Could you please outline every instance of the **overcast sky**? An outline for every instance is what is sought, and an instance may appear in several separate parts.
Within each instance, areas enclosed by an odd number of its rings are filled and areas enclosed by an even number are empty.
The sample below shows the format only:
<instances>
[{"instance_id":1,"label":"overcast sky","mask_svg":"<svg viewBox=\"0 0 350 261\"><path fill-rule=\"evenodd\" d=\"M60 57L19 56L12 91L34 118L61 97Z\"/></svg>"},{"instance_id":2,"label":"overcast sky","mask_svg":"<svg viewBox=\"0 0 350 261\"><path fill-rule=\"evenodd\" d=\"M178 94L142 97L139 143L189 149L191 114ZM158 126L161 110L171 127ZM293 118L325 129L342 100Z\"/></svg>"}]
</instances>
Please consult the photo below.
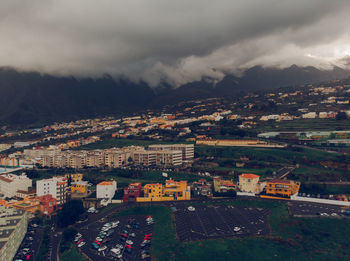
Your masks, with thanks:
<instances>
[{"instance_id":1,"label":"overcast sky","mask_svg":"<svg viewBox=\"0 0 350 261\"><path fill-rule=\"evenodd\" d=\"M343 58L350 54L350 0L342 0L202 0L125 0L0 0L0 66L10 66L25 70L33 70L61 75L90 76L100 76L107 73L115 77L123 75L137 81L142 79L154 86L162 80L176 86L205 77L220 80L225 73L239 73L243 69L256 65L285 67L292 64L316 66L326 68L333 65L344 66Z\"/></svg>"}]
</instances>

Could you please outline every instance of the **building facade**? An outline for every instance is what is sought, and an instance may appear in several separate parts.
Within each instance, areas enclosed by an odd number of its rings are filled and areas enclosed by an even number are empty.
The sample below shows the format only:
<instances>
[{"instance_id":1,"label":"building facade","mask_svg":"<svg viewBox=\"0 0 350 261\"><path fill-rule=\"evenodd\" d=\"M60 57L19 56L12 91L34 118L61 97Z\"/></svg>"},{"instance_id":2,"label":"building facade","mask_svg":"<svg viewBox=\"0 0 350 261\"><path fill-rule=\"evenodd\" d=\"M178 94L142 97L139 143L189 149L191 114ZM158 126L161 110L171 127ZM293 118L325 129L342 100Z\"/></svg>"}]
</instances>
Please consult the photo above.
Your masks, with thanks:
<instances>
[{"instance_id":1,"label":"building facade","mask_svg":"<svg viewBox=\"0 0 350 261\"><path fill-rule=\"evenodd\" d=\"M254 174L241 174L239 177L239 190L243 192L255 193L259 193L260 192L259 189L260 188L259 183L259 176Z\"/></svg>"},{"instance_id":2,"label":"building facade","mask_svg":"<svg viewBox=\"0 0 350 261\"><path fill-rule=\"evenodd\" d=\"M273 179L271 180L266 182L266 194L273 195L288 197L297 193L298 193L300 186L300 182L296 182L291 180Z\"/></svg>"},{"instance_id":3,"label":"building facade","mask_svg":"<svg viewBox=\"0 0 350 261\"><path fill-rule=\"evenodd\" d=\"M140 197L142 191L142 187L141 183L130 183L127 188L124 188L123 201L124 202L135 202L137 197Z\"/></svg>"},{"instance_id":4,"label":"building facade","mask_svg":"<svg viewBox=\"0 0 350 261\"><path fill-rule=\"evenodd\" d=\"M225 180L223 179L219 176L215 176L213 179L214 187L214 191L220 193L225 193L230 191L234 191L236 189L236 185L234 184L232 180Z\"/></svg>"},{"instance_id":5,"label":"building facade","mask_svg":"<svg viewBox=\"0 0 350 261\"><path fill-rule=\"evenodd\" d=\"M169 167L174 166L180 166L183 164L182 157L182 153L181 151L171 150L161 150L156 152L156 165L161 166Z\"/></svg>"},{"instance_id":6,"label":"building facade","mask_svg":"<svg viewBox=\"0 0 350 261\"><path fill-rule=\"evenodd\" d=\"M117 182L115 181L104 181L97 184L96 191L96 198L99 199L111 199L114 197L116 189L117 189Z\"/></svg>"},{"instance_id":7,"label":"building facade","mask_svg":"<svg viewBox=\"0 0 350 261\"><path fill-rule=\"evenodd\" d=\"M88 185L89 187L88 181L80 181L76 182L72 182L71 185L71 192L72 194L76 193L81 194L86 194L88 191Z\"/></svg>"},{"instance_id":8,"label":"building facade","mask_svg":"<svg viewBox=\"0 0 350 261\"><path fill-rule=\"evenodd\" d=\"M144 197L139 197L135 200L138 202L142 202L163 201L168 201L187 200L191 200L191 191L190 186L187 185L187 181L175 181L170 179L166 181L164 186L158 183L152 184L146 184L143 189Z\"/></svg>"},{"instance_id":9,"label":"building facade","mask_svg":"<svg viewBox=\"0 0 350 261\"><path fill-rule=\"evenodd\" d=\"M148 151L144 150L142 151L136 151L132 154L133 162L137 165L151 166L156 164L156 151Z\"/></svg>"},{"instance_id":10,"label":"building facade","mask_svg":"<svg viewBox=\"0 0 350 261\"><path fill-rule=\"evenodd\" d=\"M183 162L189 162L193 161L194 157L194 144L157 144L155 145L151 145L147 148L150 150L160 151L165 150L181 151L182 159Z\"/></svg>"},{"instance_id":11,"label":"building facade","mask_svg":"<svg viewBox=\"0 0 350 261\"><path fill-rule=\"evenodd\" d=\"M68 195L68 189L67 178L58 176L50 179L45 179L36 181L37 191L37 196L41 196L50 195L57 200L57 204L60 205L66 203Z\"/></svg>"},{"instance_id":12,"label":"building facade","mask_svg":"<svg viewBox=\"0 0 350 261\"><path fill-rule=\"evenodd\" d=\"M8 197L10 198L15 196L17 191L19 190L28 191L28 190L32 185L32 180L28 178L25 174L20 175L8 174L4 174L0 175L0 193L4 195L4 197Z\"/></svg>"},{"instance_id":13,"label":"building facade","mask_svg":"<svg viewBox=\"0 0 350 261\"><path fill-rule=\"evenodd\" d=\"M28 214L26 211L18 209L1 206L0 207L0 259L2 261L12 261L25 235L27 231L28 221Z\"/></svg>"},{"instance_id":14,"label":"building facade","mask_svg":"<svg viewBox=\"0 0 350 261\"><path fill-rule=\"evenodd\" d=\"M192 183L191 188L192 194L196 197L211 197L212 195L212 183L204 179L199 179L199 180Z\"/></svg>"}]
</instances>

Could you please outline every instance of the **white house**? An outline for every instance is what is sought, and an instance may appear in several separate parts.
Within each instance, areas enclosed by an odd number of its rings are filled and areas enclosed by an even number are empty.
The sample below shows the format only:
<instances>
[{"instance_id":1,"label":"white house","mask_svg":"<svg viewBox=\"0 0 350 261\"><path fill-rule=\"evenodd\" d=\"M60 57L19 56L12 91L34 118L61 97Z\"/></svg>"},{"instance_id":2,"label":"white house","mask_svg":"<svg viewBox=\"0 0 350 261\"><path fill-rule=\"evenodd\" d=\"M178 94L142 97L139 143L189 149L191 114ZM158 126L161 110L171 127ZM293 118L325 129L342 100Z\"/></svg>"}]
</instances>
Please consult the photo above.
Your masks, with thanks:
<instances>
[{"instance_id":1,"label":"white house","mask_svg":"<svg viewBox=\"0 0 350 261\"><path fill-rule=\"evenodd\" d=\"M32 180L27 177L24 173L21 175L16 175L8 173L0 175L0 193L4 195L6 197L14 197L17 191L17 190L21 190L25 191L29 190L27 189L32 186Z\"/></svg>"},{"instance_id":2,"label":"white house","mask_svg":"<svg viewBox=\"0 0 350 261\"><path fill-rule=\"evenodd\" d=\"M117 185L116 181L104 181L97 184L96 191L96 198L99 199L111 199L114 197L116 189L117 189Z\"/></svg>"}]
</instances>

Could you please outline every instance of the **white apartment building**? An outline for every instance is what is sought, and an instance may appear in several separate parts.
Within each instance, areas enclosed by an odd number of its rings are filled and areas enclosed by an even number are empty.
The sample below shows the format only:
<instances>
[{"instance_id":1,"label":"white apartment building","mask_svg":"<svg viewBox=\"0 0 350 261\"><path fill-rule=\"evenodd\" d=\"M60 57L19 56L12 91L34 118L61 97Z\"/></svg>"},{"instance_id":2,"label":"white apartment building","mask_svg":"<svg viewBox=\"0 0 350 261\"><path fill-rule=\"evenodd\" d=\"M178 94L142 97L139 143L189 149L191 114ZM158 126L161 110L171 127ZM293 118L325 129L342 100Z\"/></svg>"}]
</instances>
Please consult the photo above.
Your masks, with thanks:
<instances>
[{"instance_id":1,"label":"white apartment building","mask_svg":"<svg viewBox=\"0 0 350 261\"><path fill-rule=\"evenodd\" d=\"M116 189L117 189L117 182L115 181L104 181L97 184L96 191L96 198L99 199L107 199L111 200L114 197Z\"/></svg>"},{"instance_id":2,"label":"white apartment building","mask_svg":"<svg viewBox=\"0 0 350 261\"><path fill-rule=\"evenodd\" d=\"M156 152L156 165L165 166L179 166L183 164L182 157L182 151L178 150L161 150Z\"/></svg>"},{"instance_id":3,"label":"white apartment building","mask_svg":"<svg viewBox=\"0 0 350 261\"><path fill-rule=\"evenodd\" d=\"M142 151L135 151L132 156L133 162L138 165L150 166L156 164L156 151L148 151L144 150Z\"/></svg>"},{"instance_id":4,"label":"white apartment building","mask_svg":"<svg viewBox=\"0 0 350 261\"><path fill-rule=\"evenodd\" d=\"M84 151L63 151L55 154L42 156L41 161L41 165L45 167L63 168L68 167L79 169L85 167L102 167L106 166L114 168L127 165L133 161L138 164L149 166L150 165L156 164L156 152L164 150L169 151L181 151L182 162L191 162L194 157L194 144L172 144L170 145L153 145L149 146L149 150L146 151L144 147L138 146L131 146L120 148L114 148L102 150ZM177 152L172 154L177 155Z\"/></svg>"},{"instance_id":5,"label":"white apartment building","mask_svg":"<svg viewBox=\"0 0 350 261\"><path fill-rule=\"evenodd\" d=\"M8 173L0 175L0 193L4 195L4 197L14 197L16 194L17 190L29 191L28 190L28 188L32 186L32 180L27 177L24 173L21 175L16 175Z\"/></svg>"},{"instance_id":6,"label":"white apartment building","mask_svg":"<svg viewBox=\"0 0 350 261\"><path fill-rule=\"evenodd\" d=\"M163 150L168 150L181 151L182 155L182 161L185 162L189 162L193 160L194 158L194 144L159 144L155 145L151 145L147 148L150 150L154 150L156 151Z\"/></svg>"},{"instance_id":7,"label":"white apartment building","mask_svg":"<svg viewBox=\"0 0 350 261\"><path fill-rule=\"evenodd\" d=\"M8 208L0 205L0 261L12 261L25 235L27 231L28 219L28 213L24 210L12 208Z\"/></svg>"},{"instance_id":8,"label":"white apartment building","mask_svg":"<svg viewBox=\"0 0 350 261\"><path fill-rule=\"evenodd\" d=\"M123 166L125 163L125 156L123 155L124 153L120 151L106 151L104 154L104 164L109 167L114 167L114 168Z\"/></svg>"},{"instance_id":9,"label":"white apartment building","mask_svg":"<svg viewBox=\"0 0 350 261\"><path fill-rule=\"evenodd\" d=\"M37 190L37 196L42 196L50 194L54 198L57 200L57 204L60 205L64 204L67 200L67 187L68 189L67 179L64 177L54 177L50 179L37 180L36 184Z\"/></svg>"}]
</instances>

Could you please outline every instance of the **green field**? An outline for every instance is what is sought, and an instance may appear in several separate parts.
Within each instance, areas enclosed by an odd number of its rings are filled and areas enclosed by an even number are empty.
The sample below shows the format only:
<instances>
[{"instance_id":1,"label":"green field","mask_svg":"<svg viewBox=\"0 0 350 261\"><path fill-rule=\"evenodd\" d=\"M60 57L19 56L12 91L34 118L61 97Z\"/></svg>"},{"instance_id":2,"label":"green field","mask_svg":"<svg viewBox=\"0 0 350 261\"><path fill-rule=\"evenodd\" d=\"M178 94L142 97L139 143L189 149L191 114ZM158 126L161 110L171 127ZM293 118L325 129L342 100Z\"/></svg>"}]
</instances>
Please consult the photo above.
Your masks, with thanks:
<instances>
[{"instance_id":1,"label":"green field","mask_svg":"<svg viewBox=\"0 0 350 261\"><path fill-rule=\"evenodd\" d=\"M336 154L309 148L296 149L284 148L268 148L234 147L206 146L199 145L195 147L195 152L197 156L201 157L205 157L212 156L220 159L238 159L242 156L247 156L251 160L256 160L268 162L274 162L279 163L292 164L296 162L303 162L306 160L316 161L334 159L336 158Z\"/></svg>"},{"instance_id":2,"label":"green field","mask_svg":"<svg viewBox=\"0 0 350 261\"><path fill-rule=\"evenodd\" d=\"M154 260L236 260L339 260L350 260L350 244L348 240L350 233L350 220L346 219L323 219L319 218L309 219L299 219L289 217L287 209L284 203L271 201L244 201L240 200L226 203L227 204L236 204L267 208L271 210L270 222L271 234L265 237L257 237L237 238L199 241L188 243L181 243L175 238L173 222L173 217L170 211L164 206L137 207L122 212L117 215L131 215L140 214L144 215L151 214L155 218L154 233L154 239L152 245L152 254Z\"/></svg>"},{"instance_id":3,"label":"green field","mask_svg":"<svg viewBox=\"0 0 350 261\"><path fill-rule=\"evenodd\" d=\"M259 122L258 126L254 130L259 132L278 131L307 131L314 130L312 131L342 130L346 129L350 124L350 119L345 120L327 119L297 119L299 120L288 121L274 122L276 121Z\"/></svg>"},{"instance_id":4,"label":"green field","mask_svg":"<svg viewBox=\"0 0 350 261\"><path fill-rule=\"evenodd\" d=\"M199 170L212 171L225 171L229 172L233 171L241 173L252 173L260 175L262 178L269 175L273 172L287 165L293 166L300 165L292 172L291 178L302 182L311 181L327 181L350 180L349 172L345 171L327 169L319 163L322 161L334 161L341 162L342 160L337 154L310 148L295 148L291 147L281 148L258 148L236 147L202 146L195 146L196 157L200 157L200 161L195 162L194 167ZM244 167L238 168L235 166L235 162L240 162L243 155L249 158Z\"/></svg>"},{"instance_id":5,"label":"green field","mask_svg":"<svg viewBox=\"0 0 350 261\"><path fill-rule=\"evenodd\" d=\"M72 243L70 249L66 251L60 255L60 260L63 261L86 261L88 260L81 255L73 244Z\"/></svg>"}]
</instances>

